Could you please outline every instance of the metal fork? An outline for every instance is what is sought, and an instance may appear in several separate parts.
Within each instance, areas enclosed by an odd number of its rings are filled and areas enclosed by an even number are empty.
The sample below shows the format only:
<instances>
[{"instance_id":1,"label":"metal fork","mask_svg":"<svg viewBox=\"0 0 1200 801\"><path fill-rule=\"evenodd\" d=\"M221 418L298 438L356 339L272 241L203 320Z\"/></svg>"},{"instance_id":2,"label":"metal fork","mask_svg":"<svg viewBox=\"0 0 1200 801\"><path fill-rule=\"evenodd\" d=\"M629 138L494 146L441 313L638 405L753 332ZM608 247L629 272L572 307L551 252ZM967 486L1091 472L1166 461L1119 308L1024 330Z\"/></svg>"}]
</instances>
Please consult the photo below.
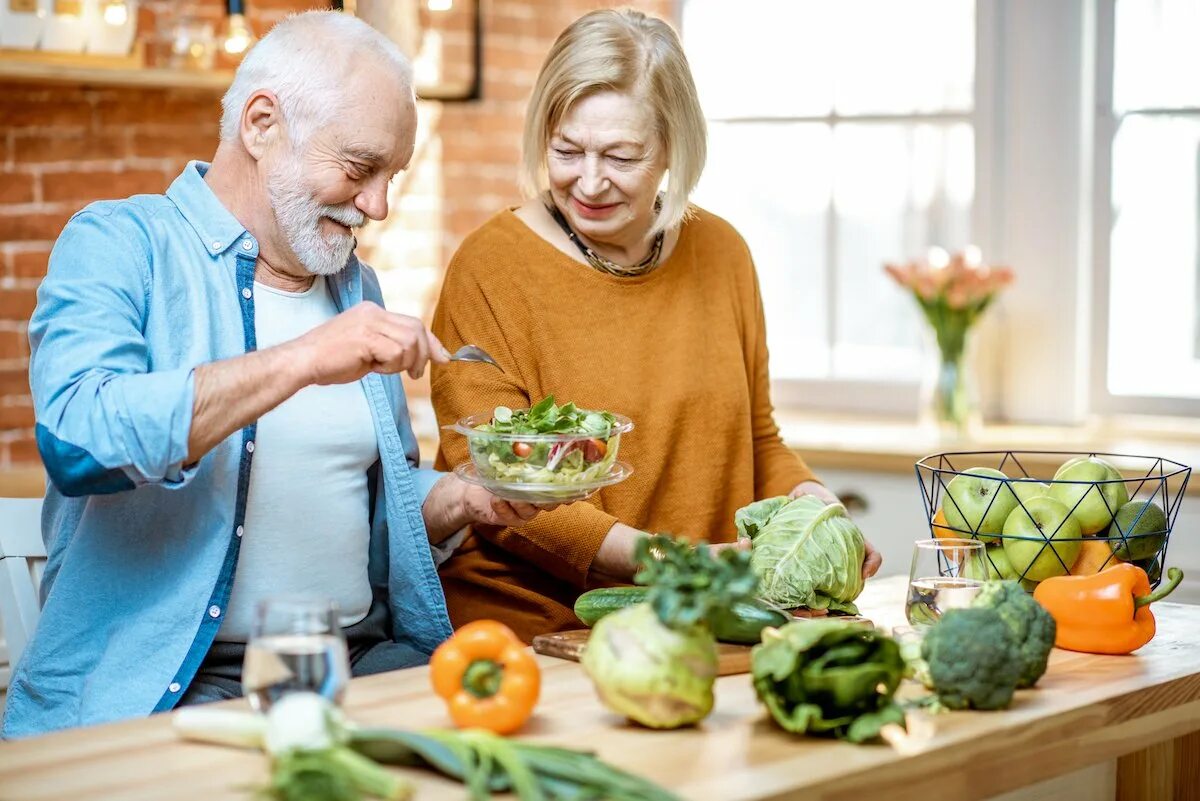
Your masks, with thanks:
<instances>
[{"instance_id":1,"label":"metal fork","mask_svg":"<svg viewBox=\"0 0 1200 801\"><path fill-rule=\"evenodd\" d=\"M490 355L480 348L472 344L461 346L450 358L451 361L481 362L490 364L503 371L503 369Z\"/></svg>"}]
</instances>

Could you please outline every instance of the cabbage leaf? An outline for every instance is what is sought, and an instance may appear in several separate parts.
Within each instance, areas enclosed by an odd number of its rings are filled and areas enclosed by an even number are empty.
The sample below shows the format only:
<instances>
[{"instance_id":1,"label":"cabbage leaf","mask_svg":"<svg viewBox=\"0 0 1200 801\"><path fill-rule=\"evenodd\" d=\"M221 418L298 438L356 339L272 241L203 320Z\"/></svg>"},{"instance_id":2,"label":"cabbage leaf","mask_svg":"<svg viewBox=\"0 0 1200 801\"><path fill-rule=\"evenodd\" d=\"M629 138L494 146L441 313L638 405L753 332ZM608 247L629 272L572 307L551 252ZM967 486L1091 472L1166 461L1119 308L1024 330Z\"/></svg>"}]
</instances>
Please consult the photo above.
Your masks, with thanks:
<instances>
[{"instance_id":1,"label":"cabbage leaf","mask_svg":"<svg viewBox=\"0 0 1200 801\"><path fill-rule=\"evenodd\" d=\"M865 554L865 540L841 503L827 504L812 495L794 499L779 497L757 501L735 512L735 523L739 536L751 538L751 568L760 579L759 596L765 601L786 608L803 607L857 614L858 610L853 602L862 591L864 582L861 572Z\"/></svg>"}]
</instances>

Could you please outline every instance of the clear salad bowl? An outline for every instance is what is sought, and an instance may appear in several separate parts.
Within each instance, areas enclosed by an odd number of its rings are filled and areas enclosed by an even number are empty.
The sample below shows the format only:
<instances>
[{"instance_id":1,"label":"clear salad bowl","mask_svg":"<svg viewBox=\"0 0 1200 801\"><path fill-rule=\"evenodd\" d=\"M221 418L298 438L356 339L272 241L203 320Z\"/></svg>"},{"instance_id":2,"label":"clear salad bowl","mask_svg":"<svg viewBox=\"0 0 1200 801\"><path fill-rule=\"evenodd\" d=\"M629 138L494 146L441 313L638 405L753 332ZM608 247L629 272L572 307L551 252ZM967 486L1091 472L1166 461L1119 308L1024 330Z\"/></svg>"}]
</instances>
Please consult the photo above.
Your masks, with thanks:
<instances>
[{"instance_id":1,"label":"clear salad bowl","mask_svg":"<svg viewBox=\"0 0 1200 801\"><path fill-rule=\"evenodd\" d=\"M477 414L459 420L456 424L443 427L467 437L471 461L458 466L454 472L469 483L483 486L505 500L535 503L563 503L585 499L599 489L622 481L632 473L632 467L617 460L621 436L633 428L633 422L622 415L609 414L606 421L593 420L591 431L563 433L513 433L488 430L493 422L492 414Z\"/></svg>"}]
</instances>

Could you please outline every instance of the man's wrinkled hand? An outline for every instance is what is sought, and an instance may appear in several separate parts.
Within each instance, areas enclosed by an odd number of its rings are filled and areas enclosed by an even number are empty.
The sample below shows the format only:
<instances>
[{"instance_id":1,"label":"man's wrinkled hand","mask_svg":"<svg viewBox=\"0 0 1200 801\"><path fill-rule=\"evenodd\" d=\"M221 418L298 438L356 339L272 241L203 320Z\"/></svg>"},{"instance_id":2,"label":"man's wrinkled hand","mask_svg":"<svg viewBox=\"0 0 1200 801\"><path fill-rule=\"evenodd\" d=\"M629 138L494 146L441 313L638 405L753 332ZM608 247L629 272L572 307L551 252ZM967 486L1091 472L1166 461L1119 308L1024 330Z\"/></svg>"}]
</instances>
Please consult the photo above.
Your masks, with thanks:
<instances>
[{"instance_id":1,"label":"man's wrinkled hand","mask_svg":"<svg viewBox=\"0 0 1200 801\"><path fill-rule=\"evenodd\" d=\"M387 374L406 372L414 378L421 378L428 362L447 363L450 355L437 338L416 318L389 312L369 300L355 306L287 344L310 384L325 385L351 383L371 372Z\"/></svg>"},{"instance_id":2,"label":"man's wrinkled hand","mask_svg":"<svg viewBox=\"0 0 1200 801\"><path fill-rule=\"evenodd\" d=\"M557 508L557 504L534 504L523 502L505 500L492 494L482 487L471 486L466 489L463 502L466 515L471 523L509 527L518 527L531 521L542 511L549 511Z\"/></svg>"}]
</instances>

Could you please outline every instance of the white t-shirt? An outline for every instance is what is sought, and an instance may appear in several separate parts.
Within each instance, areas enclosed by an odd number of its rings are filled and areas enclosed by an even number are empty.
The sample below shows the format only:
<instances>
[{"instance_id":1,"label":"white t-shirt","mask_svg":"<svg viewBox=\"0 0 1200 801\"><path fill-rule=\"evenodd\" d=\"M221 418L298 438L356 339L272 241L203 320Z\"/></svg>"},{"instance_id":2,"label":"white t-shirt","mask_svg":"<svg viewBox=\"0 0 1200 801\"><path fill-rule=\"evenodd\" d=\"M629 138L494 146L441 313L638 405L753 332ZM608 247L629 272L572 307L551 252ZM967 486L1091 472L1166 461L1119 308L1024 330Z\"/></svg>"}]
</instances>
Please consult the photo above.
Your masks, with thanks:
<instances>
[{"instance_id":1,"label":"white t-shirt","mask_svg":"<svg viewBox=\"0 0 1200 801\"><path fill-rule=\"evenodd\" d=\"M330 598L338 604L342 627L361 621L370 609L371 593L368 576L369 522L367 470L378 460L378 446L371 411L361 383L306 387L258 420L242 541L232 593L217 640L246 641L257 604L262 598L287 594L304 594ZM293 294L255 283L255 330L259 350L299 337L338 314L323 277L317 277L309 291Z\"/></svg>"}]
</instances>

